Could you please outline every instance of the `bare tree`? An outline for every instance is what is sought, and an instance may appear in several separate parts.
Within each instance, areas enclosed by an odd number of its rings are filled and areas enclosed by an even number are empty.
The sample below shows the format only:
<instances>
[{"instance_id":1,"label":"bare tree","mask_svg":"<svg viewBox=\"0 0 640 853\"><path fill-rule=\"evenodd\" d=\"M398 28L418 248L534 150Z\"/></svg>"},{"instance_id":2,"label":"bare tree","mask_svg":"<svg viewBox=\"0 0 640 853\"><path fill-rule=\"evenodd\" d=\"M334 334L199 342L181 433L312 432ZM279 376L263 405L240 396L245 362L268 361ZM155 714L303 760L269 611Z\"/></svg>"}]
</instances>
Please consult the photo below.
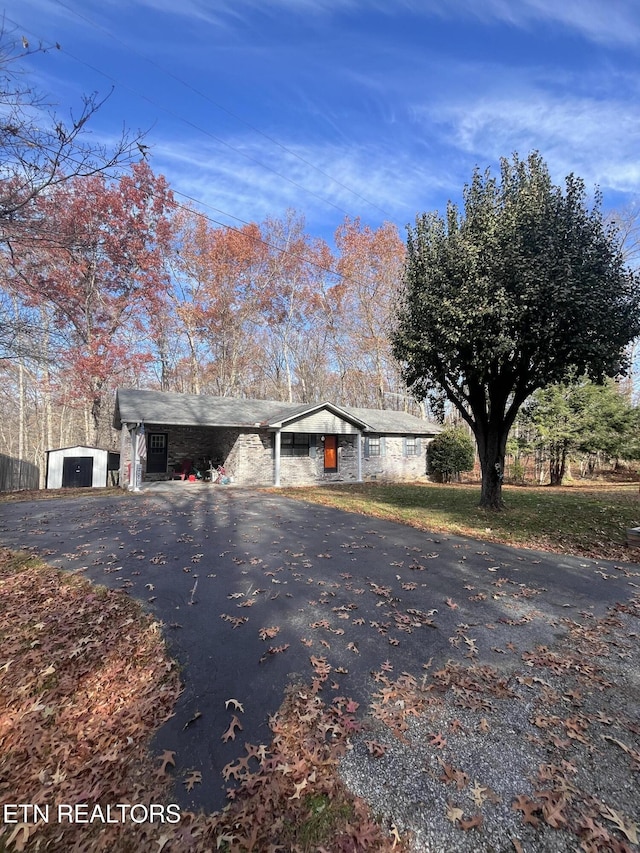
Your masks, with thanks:
<instances>
[{"instance_id":1,"label":"bare tree","mask_svg":"<svg viewBox=\"0 0 640 853\"><path fill-rule=\"evenodd\" d=\"M0 33L0 241L11 250L14 243L27 239L34 239L34 229L29 214L30 203L48 188L73 178L108 174L146 156L147 147L142 145L142 133L131 134L123 129L112 148L96 142L89 135L87 125L112 93L100 98L96 92L84 97L78 109L69 111L68 119L62 120L46 97L29 84L19 63L28 57L60 48L46 48L42 44L32 45L24 38L2 29Z\"/></svg>"}]
</instances>

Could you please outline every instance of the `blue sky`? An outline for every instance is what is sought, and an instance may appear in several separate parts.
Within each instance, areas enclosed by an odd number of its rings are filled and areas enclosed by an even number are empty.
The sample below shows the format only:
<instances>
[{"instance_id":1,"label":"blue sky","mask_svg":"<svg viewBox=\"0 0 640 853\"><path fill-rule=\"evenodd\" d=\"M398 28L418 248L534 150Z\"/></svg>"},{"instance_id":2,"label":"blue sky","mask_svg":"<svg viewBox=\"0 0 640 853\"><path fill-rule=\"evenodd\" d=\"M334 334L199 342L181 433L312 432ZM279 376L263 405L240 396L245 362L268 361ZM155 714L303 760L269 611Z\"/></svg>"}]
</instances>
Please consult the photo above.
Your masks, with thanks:
<instances>
[{"instance_id":1,"label":"blue sky","mask_svg":"<svg viewBox=\"0 0 640 853\"><path fill-rule=\"evenodd\" d=\"M458 199L475 166L496 168L500 157L539 149L557 182L572 171L603 191L605 209L634 205L640 196L640 6L637 0L64 0L4 0L5 27L33 43L60 44L62 49L29 58L28 69L36 86L54 97L62 116L87 93L115 90L91 126L97 141L117 136L123 127L146 130L152 168L166 176L174 189L198 200L211 218L230 224L282 215L289 206L304 214L309 233L329 239L346 214L375 226L388 219L402 229L421 211L445 208L447 199Z\"/></svg>"}]
</instances>

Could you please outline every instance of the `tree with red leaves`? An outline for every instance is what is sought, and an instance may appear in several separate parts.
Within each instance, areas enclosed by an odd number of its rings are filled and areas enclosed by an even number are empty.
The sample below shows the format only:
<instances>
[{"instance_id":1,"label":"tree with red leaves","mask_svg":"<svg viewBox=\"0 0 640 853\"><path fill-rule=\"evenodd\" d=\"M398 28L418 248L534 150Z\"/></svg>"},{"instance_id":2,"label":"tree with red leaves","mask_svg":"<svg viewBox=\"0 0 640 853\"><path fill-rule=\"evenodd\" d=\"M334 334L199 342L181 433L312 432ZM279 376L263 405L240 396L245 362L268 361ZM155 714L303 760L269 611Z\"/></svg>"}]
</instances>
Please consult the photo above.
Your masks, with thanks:
<instances>
[{"instance_id":1,"label":"tree with red leaves","mask_svg":"<svg viewBox=\"0 0 640 853\"><path fill-rule=\"evenodd\" d=\"M103 400L111 380L128 369L132 360L144 361L149 356L141 342L147 316L155 312L168 287L165 259L171 243L171 223L168 215L175 205L165 178L153 174L146 162L134 164L129 172L115 181L109 181L102 175L71 179L34 198L33 214L38 220L41 238L36 244L23 246L20 252L13 255L10 271L12 287L32 303L49 305L57 328L64 338L62 373L78 401L86 403L91 413L94 443L98 441Z\"/></svg>"}]
</instances>

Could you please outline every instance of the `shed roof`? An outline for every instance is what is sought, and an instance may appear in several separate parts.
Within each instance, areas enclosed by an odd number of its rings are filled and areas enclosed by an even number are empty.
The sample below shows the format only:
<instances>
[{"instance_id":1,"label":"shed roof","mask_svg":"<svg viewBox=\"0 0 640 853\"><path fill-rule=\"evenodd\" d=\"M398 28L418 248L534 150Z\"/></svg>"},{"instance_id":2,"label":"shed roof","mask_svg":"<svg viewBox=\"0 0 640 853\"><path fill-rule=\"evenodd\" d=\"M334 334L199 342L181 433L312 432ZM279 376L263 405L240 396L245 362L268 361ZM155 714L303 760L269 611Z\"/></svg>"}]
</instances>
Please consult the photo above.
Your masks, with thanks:
<instances>
[{"instance_id":1,"label":"shed roof","mask_svg":"<svg viewBox=\"0 0 640 853\"><path fill-rule=\"evenodd\" d=\"M118 430L125 423L136 424L142 422L150 424L187 426L284 428L287 422L306 414L325 408L354 423L366 432L394 434L434 435L442 430L438 425L406 413L339 406L328 402L312 404L288 403L274 401L221 397L132 389L117 389L114 424Z\"/></svg>"},{"instance_id":2,"label":"shed roof","mask_svg":"<svg viewBox=\"0 0 640 853\"><path fill-rule=\"evenodd\" d=\"M97 451L109 453L117 453L119 456L119 451L87 445L72 445L63 447L51 448L44 452L48 454L57 452L61 452L71 450L84 450Z\"/></svg>"}]
</instances>

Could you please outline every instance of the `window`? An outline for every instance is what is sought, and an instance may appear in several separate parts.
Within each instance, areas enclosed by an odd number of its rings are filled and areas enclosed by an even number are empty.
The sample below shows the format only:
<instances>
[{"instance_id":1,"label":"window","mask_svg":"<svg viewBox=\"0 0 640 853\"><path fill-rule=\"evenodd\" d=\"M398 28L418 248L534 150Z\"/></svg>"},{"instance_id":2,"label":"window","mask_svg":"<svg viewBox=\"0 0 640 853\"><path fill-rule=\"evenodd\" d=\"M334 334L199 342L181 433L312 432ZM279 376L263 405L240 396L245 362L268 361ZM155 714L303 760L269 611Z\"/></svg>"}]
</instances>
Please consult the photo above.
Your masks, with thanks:
<instances>
[{"instance_id":1,"label":"window","mask_svg":"<svg viewBox=\"0 0 640 853\"><path fill-rule=\"evenodd\" d=\"M418 439L414 436L407 436L405 439L405 456L415 456L419 454L419 450Z\"/></svg>"},{"instance_id":2,"label":"window","mask_svg":"<svg viewBox=\"0 0 640 853\"><path fill-rule=\"evenodd\" d=\"M149 450L154 453L163 453L165 449L166 445L166 440L167 436L164 434L152 433L149 437Z\"/></svg>"},{"instance_id":3,"label":"window","mask_svg":"<svg viewBox=\"0 0 640 853\"><path fill-rule=\"evenodd\" d=\"M376 457L384 457L386 454L385 437L378 435L367 435L364 440L364 454L365 458Z\"/></svg>"},{"instance_id":4,"label":"window","mask_svg":"<svg viewBox=\"0 0 640 853\"><path fill-rule=\"evenodd\" d=\"M374 456L378 457L381 456L381 440L379 436L373 437L371 435L368 439L368 456Z\"/></svg>"},{"instance_id":5,"label":"window","mask_svg":"<svg viewBox=\"0 0 640 853\"><path fill-rule=\"evenodd\" d=\"M309 456L309 452L310 444L309 435L305 433L281 433L281 456Z\"/></svg>"}]
</instances>

